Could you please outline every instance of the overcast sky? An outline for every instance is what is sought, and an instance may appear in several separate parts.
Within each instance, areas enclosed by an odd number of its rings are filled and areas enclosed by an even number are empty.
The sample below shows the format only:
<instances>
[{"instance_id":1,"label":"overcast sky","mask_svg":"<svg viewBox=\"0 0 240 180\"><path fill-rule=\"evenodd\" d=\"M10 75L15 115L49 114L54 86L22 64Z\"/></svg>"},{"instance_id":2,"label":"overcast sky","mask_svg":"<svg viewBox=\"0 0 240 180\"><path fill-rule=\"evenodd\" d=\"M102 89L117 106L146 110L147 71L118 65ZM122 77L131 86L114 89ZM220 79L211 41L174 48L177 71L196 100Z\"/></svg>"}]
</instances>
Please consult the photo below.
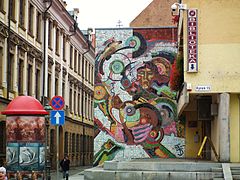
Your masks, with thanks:
<instances>
[{"instance_id":1,"label":"overcast sky","mask_svg":"<svg viewBox=\"0 0 240 180\"><path fill-rule=\"evenodd\" d=\"M85 30L88 28L113 28L117 27L118 22L120 19L122 27L129 27L129 23L133 20L134 20L137 15L141 13L143 9L149 5L152 1L153 0L66 0L67 4L67 10L71 10L74 8L79 8L78 23L79 27L81 30Z\"/></svg>"}]
</instances>

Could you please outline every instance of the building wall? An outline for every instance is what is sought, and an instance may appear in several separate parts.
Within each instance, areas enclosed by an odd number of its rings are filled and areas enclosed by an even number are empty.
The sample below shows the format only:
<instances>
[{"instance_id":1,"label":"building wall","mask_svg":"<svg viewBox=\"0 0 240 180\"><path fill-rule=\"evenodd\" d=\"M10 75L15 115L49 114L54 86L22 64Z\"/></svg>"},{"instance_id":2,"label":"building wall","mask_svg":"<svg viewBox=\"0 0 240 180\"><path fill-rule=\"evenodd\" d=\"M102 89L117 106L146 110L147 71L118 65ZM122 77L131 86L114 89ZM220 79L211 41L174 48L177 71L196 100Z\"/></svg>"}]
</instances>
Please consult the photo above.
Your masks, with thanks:
<instances>
[{"instance_id":1,"label":"building wall","mask_svg":"<svg viewBox=\"0 0 240 180\"><path fill-rule=\"evenodd\" d=\"M131 27L156 27L176 26L173 21L172 19L171 6L174 3L178 1L176 0L153 0L136 18L131 21L130 26Z\"/></svg>"},{"instance_id":2,"label":"building wall","mask_svg":"<svg viewBox=\"0 0 240 180\"><path fill-rule=\"evenodd\" d=\"M240 15L237 10L240 8L240 1L237 0L227 1L222 0L218 1L210 1L184 0L183 3L187 4L188 8L198 8L198 52L198 61L199 71L196 73L187 73L187 63L185 63L184 72L184 77L185 81L191 83L192 87L192 92L196 92L195 90L196 86L203 85L207 85L211 86L211 93L223 92L238 93L240 88L239 78L240 74L239 70L240 62L236 60L239 59L240 55L240 26L237 25L239 21ZM186 11L184 11L184 39L188 38L187 37L187 30ZM186 40L184 44L185 62L187 57Z\"/></svg>"},{"instance_id":3,"label":"building wall","mask_svg":"<svg viewBox=\"0 0 240 180\"><path fill-rule=\"evenodd\" d=\"M239 135L240 129L240 99L239 95L235 94L232 94L230 97L230 158L231 162L240 162L240 133Z\"/></svg>"},{"instance_id":4,"label":"building wall","mask_svg":"<svg viewBox=\"0 0 240 180\"><path fill-rule=\"evenodd\" d=\"M120 160L134 158L154 158L159 157L166 158L185 157L185 138L184 123L178 120L175 99L177 94L169 89L169 83L171 66L175 57L176 51L176 28L140 28L118 29L96 29L96 47L95 92L95 125L97 126L96 135L94 142L94 150L95 154L94 161L94 165L100 164L107 160L115 159Z\"/></svg>"},{"instance_id":5,"label":"building wall","mask_svg":"<svg viewBox=\"0 0 240 180\"><path fill-rule=\"evenodd\" d=\"M198 71L193 73L187 72L187 59L188 55L187 42L187 11L183 10L183 26L182 24L183 34L184 60L184 80L187 84L190 101L197 101L197 98L191 100L191 97L199 97L209 95L212 99L212 104L217 104L218 108L217 114L212 116L211 125L211 137L210 137L217 152L224 161L239 162L239 137L239 102L238 97L240 92L239 75L240 75L238 70L240 65L239 61L236 60L240 58L240 37L239 33L240 27L238 23L240 16L238 10L240 6L240 2L236 0L230 1L225 1L221 0L217 1L208 1L186 0L182 1L182 3L187 5L187 9L197 9L198 13L198 36ZM201 91L196 89L197 86L208 86L209 88ZM230 95L229 108L228 105L228 95ZM212 151L212 160L216 159ZM185 113L188 114L187 109L184 109ZM228 133L230 136L230 140L228 140Z\"/></svg>"},{"instance_id":6,"label":"building wall","mask_svg":"<svg viewBox=\"0 0 240 180\"><path fill-rule=\"evenodd\" d=\"M93 139L93 101L94 79L94 58L95 56L93 47L87 48L87 41L79 28L73 29L74 21L73 17L68 13L62 0L52 1L51 7L46 11L50 3L36 0L24 0L20 2L15 0L11 9L14 14L10 22L11 31L10 38L10 46L9 50L7 45L8 21L8 13L9 1L1 1L0 6L0 89L0 111L3 111L7 104L13 99L19 95L25 95L32 96L42 102L43 106L48 105L53 96L59 95L63 97L65 101L64 107L66 124L62 130L60 135L62 138L67 131L69 142L62 141L59 148L64 150L60 152L59 158L62 158L71 148L71 154L72 166L81 165L90 165L92 161L93 151L93 147L87 149L83 148L85 144L90 144L90 140ZM50 124L48 135L49 142L56 142L56 134L55 127ZM1 157L5 157L6 146L5 141L1 141L0 152ZM8 49L11 53L11 64L10 73L7 72L8 62ZM53 144L49 143L52 155L51 159L56 159L56 147L51 148ZM0 115L0 120L1 126L5 124L5 117ZM82 136L81 142L77 143L76 139L77 135ZM76 153L77 145L81 149L81 153ZM54 169L56 161L52 161L52 166ZM20 13L20 7L24 8ZM10 82L8 79L8 73L10 78ZM7 87L9 82L10 88Z\"/></svg>"}]
</instances>

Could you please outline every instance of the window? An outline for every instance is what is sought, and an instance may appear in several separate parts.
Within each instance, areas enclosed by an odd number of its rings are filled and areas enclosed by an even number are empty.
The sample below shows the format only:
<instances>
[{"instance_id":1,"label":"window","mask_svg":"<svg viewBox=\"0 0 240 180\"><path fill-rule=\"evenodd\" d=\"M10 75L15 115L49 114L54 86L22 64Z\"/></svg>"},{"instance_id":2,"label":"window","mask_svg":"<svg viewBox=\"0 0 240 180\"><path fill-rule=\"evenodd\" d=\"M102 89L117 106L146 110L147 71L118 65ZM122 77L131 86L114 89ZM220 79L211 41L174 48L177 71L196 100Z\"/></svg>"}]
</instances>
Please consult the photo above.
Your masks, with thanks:
<instances>
[{"instance_id":1,"label":"window","mask_svg":"<svg viewBox=\"0 0 240 180\"><path fill-rule=\"evenodd\" d=\"M83 55L82 61L80 62L81 64L81 68L82 66L81 70L81 74L84 79L84 64L85 62L84 57Z\"/></svg>"},{"instance_id":2,"label":"window","mask_svg":"<svg viewBox=\"0 0 240 180\"><path fill-rule=\"evenodd\" d=\"M76 153L75 152L75 134L73 132L72 137L72 154Z\"/></svg>"},{"instance_id":3,"label":"window","mask_svg":"<svg viewBox=\"0 0 240 180\"><path fill-rule=\"evenodd\" d=\"M88 99L88 116L90 120L91 118L91 107L90 96Z\"/></svg>"},{"instance_id":4,"label":"window","mask_svg":"<svg viewBox=\"0 0 240 180\"><path fill-rule=\"evenodd\" d=\"M94 141L93 137L90 137L90 152L93 153L94 145Z\"/></svg>"},{"instance_id":5,"label":"window","mask_svg":"<svg viewBox=\"0 0 240 180\"><path fill-rule=\"evenodd\" d=\"M0 47L0 87L2 87L3 77L3 49L4 48Z\"/></svg>"},{"instance_id":6,"label":"window","mask_svg":"<svg viewBox=\"0 0 240 180\"><path fill-rule=\"evenodd\" d=\"M79 134L77 134L76 141L76 152L79 153L80 147L80 141Z\"/></svg>"},{"instance_id":7,"label":"window","mask_svg":"<svg viewBox=\"0 0 240 180\"><path fill-rule=\"evenodd\" d=\"M10 82L9 87L10 89L8 90L13 91L13 86L14 72L14 54L10 53L10 62L8 63L10 63L9 67L10 65L9 69L9 73L8 73L10 77L9 80L10 80L9 84Z\"/></svg>"},{"instance_id":8,"label":"window","mask_svg":"<svg viewBox=\"0 0 240 180\"><path fill-rule=\"evenodd\" d=\"M32 4L30 2L29 7L28 19L29 17L28 22L28 31L32 36L33 34L33 18L34 8Z\"/></svg>"},{"instance_id":9,"label":"window","mask_svg":"<svg viewBox=\"0 0 240 180\"><path fill-rule=\"evenodd\" d=\"M90 80L91 68L90 62L88 65L88 80L90 83L91 78Z\"/></svg>"},{"instance_id":10,"label":"window","mask_svg":"<svg viewBox=\"0 0 240 180\"><path fill-rule=\"evenodd\" d=\"M31 96L32 94L32 77L33 73L32 66L31 64L28 64L28 72L27 70L28 75L27 78L28 76L27 80L28 84L27 82L28 91L28 95Z\"/></svg>"},{"instance_id":11,"label":"window","mask_svg":"<svg viewBox=\"0 0 240 180\"><path fill-rule=\"evenodd\" d=\"M40 69L37 68L36 70L36 74L35 79L36 77L35 82L35 93L36 99L40 100L40 82L41 78L40 80L41 76L40 78L41 73L40 75Z\"/></svg>"},{"instance_id":12,"label":"window","mask_svg":"<svg viewBox=\"0 0 240 180\"><path fill-rule=\"evenodd\" d=\"M52 74L48 73L48 85L47 90L48 88L47 94L47 96L50 100L51 96L51 75Z\"/></svg>"},{"instance_id":13,"label":"window","mask_svg":"<svg viewBox=\"0 0 240 180\"><path fill-rule=\"evenodd\" d=\"M51 128L50 135L50 152L51 154L55 152L54 146L55 144L54 135L55 137L55 131L52 129Z\"/></svg>"},{"instance_id":14,"label":"window","mask_svg":"<svg viewBox=\"0 0 240 180\"><path fill-rule=\"evenodd\" d=\"M19 25L22 27L24 27L25 23L25 0L19 0Z\"/></svg>"},{"instance_id":15,"label":"window","mask_svg":"<svg viewBox=\"0 0 240 180\"><path fill-rule=\"evenodd\" d=\"M73 59L72 61L73 53L73 48L74 47L70 46L70 67L72 70L73 66Z\"/></svg>"},{"instance_id":16,"label":"window","mask_svg":"<svg viewBox=\"0 0 240 180\"><path fill-rule=\"evenodd\" d=\"M68 154L68 132L65 132L64 143L64 153L67 154Z\"/></svg>"},{"instance_id":17,"label":"window","mask_svg":"<svg viewBox=\"0 0 240 180\"><path fill-rule=\"evenodd\" d=\"M52 27L53 25L52 21L49 21L48 34L48 47L51 48L52 46Z\"/></svg>"},{"instance_id":18,"label":"window","mask_svg":"<svg viewBox=\"0 0 240 180\"><path fill-rule=\"evenodd\" d=\"M41 42L41 27L42 17L40 12L37 12L37 22L36 33L36 37L38 42Z\"/></svg>"},{"instance_id":19,"label":"window","mask_svg":"<svg viewBox=\"0 0 240 180\"><path fill-rule=\"evenodd\" d=\"M18 70L18 91L19 95L23 94L23 75L24 65L24 61L21 59L19 59Z\"/></svg>"},{"instance_id":20,"label":"window","mask_svg":"<svg viewBox=\"0 0 240 180\"><path fill-rule=\"evenodd\" d=\"M85 148L84 152L88 152L88 136L86 135L84 136L85 140L85 147L84 150Z\"/></svg>"},{"instance_id":21,"label":"window","mask_svg":"<svg viewBox=\"0 0 240 180\"><path fill-rule=\"evenodd\" d=\"M91 98L91 119L93 120L94 113L93 102L93 98Z\"/></svg>"},{"instance_id":22,"label":"window","mask_svg":"<svg viewBox=\"0 0 240 180\"><path fill-rule=\"evenodd\" d=\"M72 108L73 103L72 100L72 88L70 88L69 95L69 105L70 111L71 113L73 109Z\"/></svg>"},{"instance_id":23,"label":"window","mask_svg":"<svg viewBox=\"0 0 240 180\"><path fill-rule=\"evenodd\" d=\"M77 50L75 50L74 53L74 71L77 72Z\"/></svg>"},{"instance_id":24,"label":"window","mask_svg":"<svg viewBox=\"0 0 240 180\"><path fill-rule=\"evenodd\" d=\"M74 91L74 112L76 115L76 99L77 101L76 91Z\"/></svg>"},{"instance_id":25,"label":"window","mask_svg":"<svg viewBox=\"0 0 240 180\"><path fill-rule=\"evenodd\" d=\"M80 152L83 153L84 151L84 147L83 149L84 145L83 135L80 135Z\"/></svg>"},{"instance_id":26,"label":"window","mask_svg":"<svg viewBox=\"0 0 240 180\"><path fill-rule=\"evenodd\" d=\"M94 67L92 65L91 78L91 83L93 86L94 82L94 78L95 72L94 71Z\"/></svg>"},{"instance_id":27,"label":"window","mask_svg":"<svg viewBox=\"0 0 240 180\"><path fill-rule=\"evenodd\" d=\"M66 37L67 36L63 35L63 50L62 48L63 54L63 60L66 61L66 56L65 58L66 52Z\"/></svg>"},{"instance_id":28,"label":"window","mask_svg":"<svg viewBox=\"0 0 240 180\"><path fill-rule=\"evenodd\" d=\"M88 80L88 64L89 63L85 62L85 80Z\"/></svg>"},{"instance_id":29,"label":"window","mask_svg":"<svg viewBox=\"0 0 240 180\"><path fill-rule=\"evenodd\" d=\"M78 57L78 73L80 76L81 70L81 54L79 52Z\"/></svg>"},{"instance_id":30,"label":"window","mask_svg":"<svg viewBox=\"0 0 240 180\"><path fill-rule=\"evenodd\" d=\"M78 93L78 99L77 97L78 103L78 115L80 115L81 109L80 110L81 107L80 106L81 102L80 104L81 100L80 93Z\"/></svg>"},{"instance_id":31,"label":"window","mask_svg":"<svg viewBox=\"0 0 240 180\"><path fill-rule=\"evenodd\" d=\"M65 98L65 82L63 80L62 85L62 97Z\"/></svg>"},{"instance_id":32,"label":"window","mask_svg":"<svg viewBox=\"0 0 240 180\"><path fill-rule=\"evenodd\" d=\"M11 20L15 20L15 0L11 0L9 1L10 3L10 16Z\"/></svg>"},{"instance_id":33,"label":"window","mask_svg":"<svg viewBox=\"0 0 240 180\"><path fill-rule=\"evenodd\" d=\"M88 114L87 109L87 94L85 92L85 107L84 105L85 109L84 112L85 110L85 119L87 116L87 112Z\"/></svg>"},{"instance_id":34,"label":"window","mask_svg":"<svg viewBox=\"0 0 240 180\"><path fill-rule=\"evenodd\" d=\"M59 43L60 33L59 29L56 29L56 41L55 50L56 54L60 55L59 54L59 48L60 44Z\"/></svg>"},{"instance_id":35,"label":"window","mask_svg":"<svg viewBox=\"0 0 240 180\"><path fill-rule=\"evenodd\" d=\"M4 0L1 0L0 3L0 11L4 11Z\"/></svg>"},{"instance_id":36,"label":"window","mask_svg":"<svg viewBox=\"0 0 240 180\"><path fill-rule=\"evenodd\" d=\"M59 81L57 77L55 80L55 95L58 95L58 91Z\"/></svg>"},{"instance_id":37,"label":"window","mask_svg":"<svg viewBox=\"0 0 240 180\"><path fill-rule=\"evenodd\" d=\"M72 135L73 134L69 133L69 139L70 137L68 145L69 151L70 154L72 151Z\"/></svg>"}]
</instances>

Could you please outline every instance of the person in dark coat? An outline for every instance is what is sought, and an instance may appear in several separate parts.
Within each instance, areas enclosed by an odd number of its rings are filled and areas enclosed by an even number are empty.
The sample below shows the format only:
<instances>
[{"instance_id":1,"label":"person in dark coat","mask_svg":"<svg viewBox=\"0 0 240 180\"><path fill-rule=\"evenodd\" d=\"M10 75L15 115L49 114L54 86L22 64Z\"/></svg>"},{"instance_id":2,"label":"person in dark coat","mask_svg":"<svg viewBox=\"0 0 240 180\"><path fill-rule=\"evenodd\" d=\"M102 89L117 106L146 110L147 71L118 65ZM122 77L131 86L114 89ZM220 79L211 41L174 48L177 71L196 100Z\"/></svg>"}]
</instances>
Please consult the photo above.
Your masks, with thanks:
<instances>
[{"instance_id":1,"label":"person in dark coat","mask_svg":"<svg viewBox=\"0 0 240 180\"><path fill-rule=\"evenodd\" d=\"M64 157L65 158L61 160L60 165L62 169L63 173L63 178L65 179L66 177L66 180L68 180L69 174L69 169L70 161L67 155Z\"/></svg>"}]
</instances>

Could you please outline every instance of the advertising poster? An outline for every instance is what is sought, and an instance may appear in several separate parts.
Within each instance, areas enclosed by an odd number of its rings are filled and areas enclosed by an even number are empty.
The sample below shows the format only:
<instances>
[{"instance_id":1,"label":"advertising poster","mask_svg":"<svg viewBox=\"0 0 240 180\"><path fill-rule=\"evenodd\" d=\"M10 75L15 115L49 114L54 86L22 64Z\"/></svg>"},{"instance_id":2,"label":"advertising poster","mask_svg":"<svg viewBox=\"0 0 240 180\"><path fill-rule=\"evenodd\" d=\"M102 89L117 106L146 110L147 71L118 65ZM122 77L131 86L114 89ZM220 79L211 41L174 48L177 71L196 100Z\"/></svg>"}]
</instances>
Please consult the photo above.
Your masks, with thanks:
<instances>
[{"instance_id":1,"label":"advertising poster","mask_svg":"<svg viewBox=\"0 0 240 180\"><path fill-rule=\"evenodd\" d=\"M13 171L35 171L44 170L45 160L45 149L44 144L40 143L8 143L7 146L7 156L6 154L7 162L7 166L8 170Z\"/></svg>"},{"instance_id":2,"label":"advertising poster","mask_svg":"<svg viewBox=\"0 0 240 180\"><path fill-rule=\"evenodd\" d=\"M7 140L6 155L7 163L8 179L44 179L45 157L45 121L44 117L34 116L8 116L6 122Z\"/></svg>"},{"instance_id":3,"label":"advertising poster","mask_svg":"<svg viewBox=\"0 0 240 180\"><path fill-rule=\"evenodd\" d=\"M44 117L28 116L9 116L11 117L7 117L6 125L7 137L7 141L10 142L23 141L30 142L37 142L42 141L43 143L45 139L44 122Z\"/></svg>"}]
</instances>

